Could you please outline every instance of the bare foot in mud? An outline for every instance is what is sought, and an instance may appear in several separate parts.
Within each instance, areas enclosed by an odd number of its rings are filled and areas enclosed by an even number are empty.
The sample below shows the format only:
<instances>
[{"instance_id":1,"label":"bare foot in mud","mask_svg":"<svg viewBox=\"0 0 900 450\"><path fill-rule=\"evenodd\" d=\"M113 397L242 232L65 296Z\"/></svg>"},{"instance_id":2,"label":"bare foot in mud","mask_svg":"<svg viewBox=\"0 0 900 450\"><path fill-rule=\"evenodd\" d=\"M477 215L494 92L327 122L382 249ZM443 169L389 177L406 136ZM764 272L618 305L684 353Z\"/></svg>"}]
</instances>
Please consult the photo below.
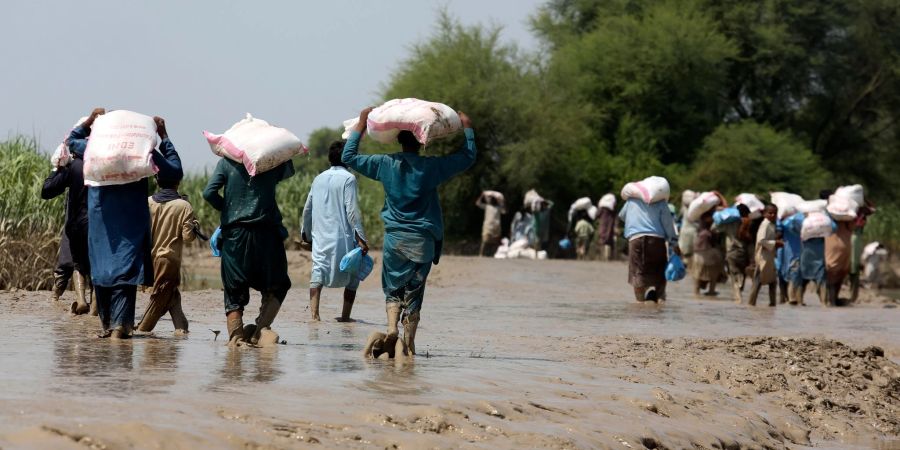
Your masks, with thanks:
<instances>
[{"instance_id":1,"label":"bare foot in mud","mask_svg":"<svg viewBox=\"0 0 900 450\"><path fill-rule=\"evenodd\" d=\"M95 333L95 337L99 339L103 339L108 338L111 336L112 332L111 330L100 330Z\"/></svg>"},{"instance_id":2,"label":"bare foot in mud","mask_svg":"<svg viewBox=\"0 0 900 450\"><path fill-rule=\"evenodd\" d=\"M356 321L355 319L349 318L337 317L334 319L336 322L345 323L355 323Z\"/></svg>"}]
</instances>

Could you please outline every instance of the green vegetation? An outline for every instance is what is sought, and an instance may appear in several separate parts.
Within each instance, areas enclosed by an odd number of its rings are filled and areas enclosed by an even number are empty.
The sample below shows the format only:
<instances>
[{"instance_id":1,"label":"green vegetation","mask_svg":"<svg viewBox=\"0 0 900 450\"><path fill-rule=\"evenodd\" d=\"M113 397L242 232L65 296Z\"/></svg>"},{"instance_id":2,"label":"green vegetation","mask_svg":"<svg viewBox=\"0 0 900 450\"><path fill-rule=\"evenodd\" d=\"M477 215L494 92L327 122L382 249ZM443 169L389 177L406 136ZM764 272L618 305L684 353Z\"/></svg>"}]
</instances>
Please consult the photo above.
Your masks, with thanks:
<instances>
[{"instance_id":1,"label":"green vegetation","mask_svg":"<svg viewBox=\"0 0 900 450\"><path fill-rule=\"evenodd\" d=\"M549 0L532 16L532 27L541 44L537 52L526 52L502 40L502 30L496 26L464 25L443 12L432 36L413 46L384 85L381 98L417 97L442 102L468 113L475 123L479 156L473 168L440 188L449 242L478 239L482 213L472 204L482 189L503 190L513 208L519 207L524 192L532 188L556 202L554 230L562 230L568 203L587 194L595 200L607 192L617 192L624 183L655 174L669 178L674 191L717 189L729 196L741 192L793 191L806 196L845 184L862 183L879 210L867 227L866 234L900 251L900 208L895 197L900 188L900 74L900 3L894 0L774 0L754 2L739 0ZM0 197L0 239L45 236L32 242L53 242L61 227L62 202L41 202L35 193L48 168L44 159L34 154L34 142L16 139L3 144L0 162L4 191ZM287 226L296 237L305 197L313 177L327 166L327 146L341 134L337 123L310 134L311 155L296 160L299 174L279 187L279 199ZM360 177L361 205L367 230L380 243L383 193L378 183ZM189 194L205 229L211 231L217 222L217 214L200 198L207 176L195 174L185 180L181 191ZM455 151L462 141L458 138L430 144L424 153L434 155ZM397 148L363 140L363 152L387 152ZM25 268L29 264L9 256L14 248L3 243L3 257Z\"/></svg>"},{"instance_id":2,"label":"green vegetation","mask_svg":"<svg viewBox=\"0 0 900 450\"><path fill-rule=\"evenodd\" d=\"M49 165L47 158L39 153L35 140L18 137L0 143L0 289L20 288L49 289L52 283L52 271L56 264L56 257L64 220L64 201L61 197L48 201L40 199L40 193L44 178L48 175Z\"/></svg>"}]
</instances>

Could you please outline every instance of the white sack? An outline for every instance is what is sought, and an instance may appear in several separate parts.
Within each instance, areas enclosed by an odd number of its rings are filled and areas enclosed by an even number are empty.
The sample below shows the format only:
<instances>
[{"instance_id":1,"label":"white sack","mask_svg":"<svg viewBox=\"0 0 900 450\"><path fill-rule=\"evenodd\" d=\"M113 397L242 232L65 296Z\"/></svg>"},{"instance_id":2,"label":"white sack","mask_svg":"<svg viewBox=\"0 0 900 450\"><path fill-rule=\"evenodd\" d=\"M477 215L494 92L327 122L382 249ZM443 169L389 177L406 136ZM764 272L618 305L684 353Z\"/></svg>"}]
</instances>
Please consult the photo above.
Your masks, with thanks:
<instances>
[{"instance_id":1,"label":"white sack","mask_svg":"<svg viewBox=\"0 0 900 450\"><path fill-rule=\"evenodd\" d=\"M797 207L804 202L803 198L796 194L781 192L772 192L770 195L771 203L775 205L778 209L778 218L783 219L792 216L798 212Z\"/></svg>"},{"instance_id":2,"label":"white sack","mask_svg":"<svg viewBox=\"0 0 900 450\"><path fill-rule=\"evenodd\" d=\"M864 189L862 185L856 184L857 185L844 186L837 188L834 195L848 198L852 200L859 206L865 205L864 194Z\"/></svg>"},{"instance_id":3,"label":"white sack","mask_svg":"<svg viewBox=\"0 0 900 450\"><path fill-rule=\"evenodd\" d=\"M809 200L801 203L797 205L797 211L802 213L807 214L815 212L826 212L827 202L826 200Z\"/></svg>"},{"instance_id":4,"label":"white sack","mask_svg":"<svg viewBox=\"0 0 900 450\"><path fill-rule=\"evenodd\" d=\"M152 155L158 143L158 139L156 125L152 117L125 110L115 110L99 116L94 121L84 157L84 177L86 186L120 185L137 181L155 174L158 170L152 160Z\"/></svg>"},{"instance_id":5,"label":"white sack","mask_svg":"<svg viewBox=\"0 0 900 450\"><path fill-rule=\"evenodd\" d=\"M742 193L736 197L736 204L744 204L750 211L750 218L755 219L761 217L765 206L761 200L754 194L750 193Z\"/></svg>"},{"instance_id":6,"label":"white sack","mask_svg":"<svg viewBox=\"0 0 900 450\"><path fill-rule=\"evenodd\" d=\"M213 153L231 159L244 165L248 173L252 176L268 171L289 160L296 155L308 153L308 150L294 134L283 128L273 126L261 119L254 118L251 114L247 113L246 118L236 123L223 134L219 135L203 131Z\"/></svg>"},{"instance_id":7,"label":"white sack","mask_svg":"<svg viewBox=\"0 0 900 450\"><path fill-rule=\"evenodd\" d=\"M54 151L50 158L51 163L54 169L68 165L72 158L71 152L66 144L66 140L68 139L68 133L67 135ZM73 125L72 129L76 128L86 121L88 117L82 117Z\"/></svg>"},{"instance_id":8,"label":"white sack","mask_svg":"<svg viewBox=\"0 0 900 450\"><path fill-rule=\"evenodd\" d=\"M836 195L830 195L826 209L833 219L837 221L851 221L856 219L859 206L851 197L834 194Z\"/></svg>"},{"instance_id":9,"label":"white sack","mask_svg":"<svg viewBox=\"0 0 900 450\"><path fill-rule=\"evenodd\" d=\"M400 131L411 131L419 142L426 146L430 141L454 134L462 128L460 119L456 111L445 104L421 100L413 98L391 100L372 110L368 116L366 132L369 136L379 142L387 144L395 144ZM343 121L344 128L343 139L349 138L350 131L358 125L358 117Z\"/></svg>"},{"instance_id":10,"label":"white sack","mask_svg":"<svg viewBox=\"0 0 900 450\"><path fill-rule=\"evenodd\" d=\"M652 176L640 181L627 183L622 189L621 196L624 200L631 198L638 199L648 204L668 200L670 193L670 187L668 182L664 177Z\"/></svg>"},{"instance_id":11,"label":"white sack","mask_svg":"<svg viewBox=\"0 0 900 450\"><path fill-rule=\"evenodd\" d=\"M833 233L832 220L828 215L823 212L812 212L807 214L802 224L801 235L801 239L804 241L814 238L823 238L827 237Z\"/></svg>"},{"instance_id":12,"label":"white sack","mask_svg":"<svg viewBox=\"0 0 900 450\"><path fill-rule=\"evenodd\" d=\"M720 197L714 192L704 192L696 197L690 204L686 215L688 220L692 222L697 222L703 214L720 205L721 201Z\"/></svg>"},{"instance_id":13,"label":"white sack","mask_svg":"<svg viewBox=\"0 0 900 450\"><path fill-rule=\"evenodd\" d=\"M616 206L617 201L615 195L611 193L607 193L601 198L597 204L598 208L606 208L614 211Z\"/></svg>"}]
</instances>

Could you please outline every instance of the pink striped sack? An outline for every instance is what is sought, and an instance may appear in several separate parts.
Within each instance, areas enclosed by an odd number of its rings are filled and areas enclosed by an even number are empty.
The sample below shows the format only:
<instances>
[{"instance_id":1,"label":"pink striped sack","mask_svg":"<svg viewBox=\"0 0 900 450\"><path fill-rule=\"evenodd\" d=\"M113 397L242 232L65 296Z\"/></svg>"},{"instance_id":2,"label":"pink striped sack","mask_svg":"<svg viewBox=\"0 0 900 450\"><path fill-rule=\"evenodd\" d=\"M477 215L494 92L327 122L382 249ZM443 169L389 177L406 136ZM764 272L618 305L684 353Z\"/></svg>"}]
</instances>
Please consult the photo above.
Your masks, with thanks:
<instances>
[{"instance_id":1,"label":"pink striped sack","mask_svg":"<svg viewBox=\"0 0 900 450\"><path fill-rule=\"evenodd\" d=\"M308 153L308 148L292 133L286 129L273 126L263 120L255 118L248 113L245 118L235 124L223 134L219 135L204 131L203 133L209 144L213 153L243 164L250 176L254 176L272 169L289 160L294 156Z\"/></svg>"},{"instance_id":2,"label":"pink striped sack","mask_svg":"<svg viewBox=\"0 0 900 450\"><path fill-rule=\"evenodd\" d=\"M158 143L158 138L156 125L152 117L125 110L116 110L97 117L93 123L84 158L84 174L85 184L89 186L100 186L126 184L154 175L158 170L152 160L152 155Z\"/></svg>"},{"instance_id":3,"label":"pink striped sack","mask_svg":"<svg viewBox=\"0 0 900 450\"><path fill-rule=\"evenodd\" d=\"M419 142L426 145L433 140L449 136L459 131L462 126L458 115L455 110L444 104L411 98L391 100L372 110L368 117L366 131L372 139L385 144L396 144L399 131L411 131ZM345 132L343 134L344 139L348 138L351 130L357 126L358 117L344 121Z\"/></svg>"},{"instance_id":4,"label":"pink striped sack","mask_svg":"<svg viewBox=\"0 0 900 450\"><path fill-rule=\"evenodd\" d=\"M655 202L668 200L670 193L670 187L668 182L664 177L652 176L640 181L627 183L623 188L621 192L622 199L625 200L632 198L641 200L645 203L650 204Z\"/></svg>"}]
</instances>

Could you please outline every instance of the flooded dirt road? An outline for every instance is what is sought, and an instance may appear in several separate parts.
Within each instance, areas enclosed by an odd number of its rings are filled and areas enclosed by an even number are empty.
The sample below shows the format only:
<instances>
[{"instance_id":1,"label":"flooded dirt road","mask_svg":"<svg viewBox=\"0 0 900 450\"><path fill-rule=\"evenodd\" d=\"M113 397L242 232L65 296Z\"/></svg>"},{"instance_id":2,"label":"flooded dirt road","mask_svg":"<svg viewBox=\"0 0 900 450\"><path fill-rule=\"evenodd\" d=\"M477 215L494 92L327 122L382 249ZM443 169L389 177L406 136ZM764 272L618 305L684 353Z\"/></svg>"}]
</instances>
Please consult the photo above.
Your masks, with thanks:
<instances>
[{"instance_id":1,"label":"flooded dirt road","mask_svg":"<svg viewBox=\"0 0 900 450\"><path fill-rule=\"evenodd\" d=\"M332 289L323 293L321 324L308 321L305 259L292 253L293 288L274 326L287 344L269 349L231 349L209 330L225 330L221 291L209 290L183 293L184 310L192 324L188 338L173 337L171 321L164 317L153 334L121 342L88 338L97 327L96 317L70 317L44 293L0 292L0 448L288 448L311 446L350 448L831 448L900 448L900 310L892 303L873 302L862 306L824 309L809 295L806 307L740 307L726 300L694 300L687 281L670 286L670 300L663 305L633 303L624 264L564 261L517 261L447 257L432 271L417 339L418 358L407 364L360 358L367 334L386 326L378 272L362 284L351 324L336 323L342 292ZM216 263L201 257L190 264L200 272ZM252 299L247 318L255 317L258 295ZM143 293L138 300L138 316L147 302Z\"/></svg>"}]
</instances>

